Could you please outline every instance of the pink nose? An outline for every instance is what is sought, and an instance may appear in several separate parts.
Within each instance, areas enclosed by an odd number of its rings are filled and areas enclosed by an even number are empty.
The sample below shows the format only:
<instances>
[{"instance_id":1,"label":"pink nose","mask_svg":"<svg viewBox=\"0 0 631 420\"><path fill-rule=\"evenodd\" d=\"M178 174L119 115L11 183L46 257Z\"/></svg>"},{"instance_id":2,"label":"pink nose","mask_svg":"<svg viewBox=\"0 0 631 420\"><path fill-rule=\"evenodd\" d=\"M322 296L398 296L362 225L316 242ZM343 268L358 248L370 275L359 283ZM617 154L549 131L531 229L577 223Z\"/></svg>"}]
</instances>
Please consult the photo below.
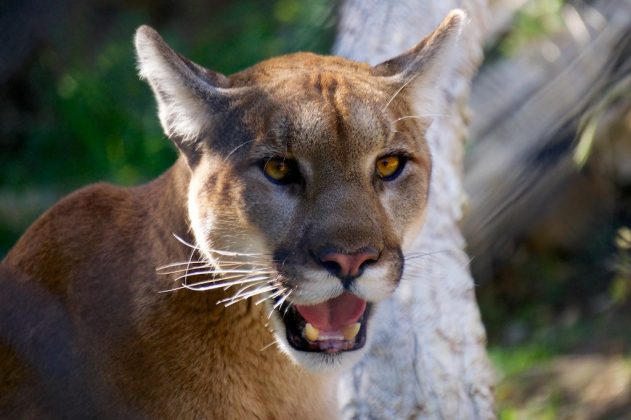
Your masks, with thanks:
<instances>
[{"instance_id":1,"label":"pink nose","mask_svg":"<svg viewBox=\"0 0 631 420\"><path fill-rule=\"evenodd\" d=\"M358 277L362 272L364 267L367 262L375 262L379 258L379 254L375 249L370 249L358 253L348 254L334 252L328 253L320 257L320 261L331 271L336 275L343 278L348 277Z\"/></svg>"}]
</instances>

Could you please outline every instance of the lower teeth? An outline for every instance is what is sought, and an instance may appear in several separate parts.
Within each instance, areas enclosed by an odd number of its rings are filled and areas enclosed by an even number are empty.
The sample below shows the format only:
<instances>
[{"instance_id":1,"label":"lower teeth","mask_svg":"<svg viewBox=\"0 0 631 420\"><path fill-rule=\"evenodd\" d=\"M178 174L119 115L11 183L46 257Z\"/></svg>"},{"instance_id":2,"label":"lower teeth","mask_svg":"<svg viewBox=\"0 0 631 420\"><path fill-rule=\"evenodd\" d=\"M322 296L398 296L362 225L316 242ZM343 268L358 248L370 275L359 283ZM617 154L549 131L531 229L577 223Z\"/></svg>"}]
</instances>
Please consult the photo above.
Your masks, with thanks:
<instances>
[{"instance_id":1,"label":"lower teeth","mask_svg":"<svg viewBox=\"0 0 631 420\"><path fill-rule=\"evenodd\" d=\"M361 327L361 323L357 322L356 323L346 326L340 331L335 331L331 332L327 331L321 331L309 323L306 323L303 332L305 338L310 341L339 340L345 340L349 341L354 339L357 335Z\"/></svg>"}]
</instances>

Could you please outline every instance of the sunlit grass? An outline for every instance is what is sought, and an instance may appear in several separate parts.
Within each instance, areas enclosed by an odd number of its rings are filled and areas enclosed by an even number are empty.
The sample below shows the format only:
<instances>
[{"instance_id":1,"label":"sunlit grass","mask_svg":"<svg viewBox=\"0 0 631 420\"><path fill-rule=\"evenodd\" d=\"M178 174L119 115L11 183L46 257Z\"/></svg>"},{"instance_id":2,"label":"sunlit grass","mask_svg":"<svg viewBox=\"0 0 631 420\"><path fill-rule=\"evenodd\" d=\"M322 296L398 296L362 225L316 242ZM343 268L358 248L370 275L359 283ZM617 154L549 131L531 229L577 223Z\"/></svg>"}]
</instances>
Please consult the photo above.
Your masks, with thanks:
<instances>
[{"instance_id":1,"label":"sunlit grass","mask_svg":"<svg viewBox=\"0 0 631 420\"><path fill-rule=\"evenodd\" d=\"M576 412L583 412L583 418L595 418L604 413L613 412L620 407L631 407L631 355L628 351L631 336L626 325L624 309L618 308L591 318L582 320L571 326L550 327L547 331L539 331L521 344L509 345L491 345L489 355L497 376L495 392L499 418L503 420L546 420L575 418ZM615 416L602 418L623 418ZM589 410L592 415L584 412Z\"/></svg>"}]
</instances>

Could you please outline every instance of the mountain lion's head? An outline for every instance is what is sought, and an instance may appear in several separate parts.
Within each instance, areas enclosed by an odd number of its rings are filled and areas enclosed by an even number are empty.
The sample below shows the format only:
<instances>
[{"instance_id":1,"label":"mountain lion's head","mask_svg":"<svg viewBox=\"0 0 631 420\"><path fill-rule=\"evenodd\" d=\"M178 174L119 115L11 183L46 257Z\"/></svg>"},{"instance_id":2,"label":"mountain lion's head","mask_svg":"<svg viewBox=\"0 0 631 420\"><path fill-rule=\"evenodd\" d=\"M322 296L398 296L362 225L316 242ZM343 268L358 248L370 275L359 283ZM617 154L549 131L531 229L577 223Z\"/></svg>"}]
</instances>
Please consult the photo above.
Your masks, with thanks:
<instances>
[{"instance_id":1,"label":"mountain lion's head","mask_svg":"<svg viewBox=\"0 0 631 420\"><path fill-rule=\"evenodd\" d=\"M141 76L149 82L157 99L160 121L167 135L186 157L192 173L188 194L189 217L196 244L211 266L214 276L197 283L189 279L186 287L202 290L229 287L225 304L248 298L267 306L276 339L288 356L314 371L351 363L360 356L370 336L370 320L378 303L392 294L404 273L404 251L423 223L431 170L431 159L424 136L434 109L435 86L464 19L462 12L452 12L432 34L406 53L376 66L334 57L300 53L270 59L229 77L208 70L175 53L154 30L146 26L138 29L135 40Z\"/></svg>"}]
</instances>

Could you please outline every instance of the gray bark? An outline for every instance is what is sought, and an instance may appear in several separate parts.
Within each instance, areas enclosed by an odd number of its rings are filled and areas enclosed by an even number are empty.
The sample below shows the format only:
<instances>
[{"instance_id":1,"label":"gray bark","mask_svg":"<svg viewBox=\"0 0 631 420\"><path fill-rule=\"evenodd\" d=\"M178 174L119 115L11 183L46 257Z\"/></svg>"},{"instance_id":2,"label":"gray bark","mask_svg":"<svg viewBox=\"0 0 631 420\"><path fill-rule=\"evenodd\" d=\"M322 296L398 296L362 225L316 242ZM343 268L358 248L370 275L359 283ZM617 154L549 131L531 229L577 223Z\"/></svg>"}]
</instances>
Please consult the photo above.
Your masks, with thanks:
<instances>
[{"instance_id":1,"label":"gray bark","mask_svg":"<svg viewBox=\"0 0 631 420\"><path fill-rule=\"evenodd\" d=\"M394 2L375 0L346 0L340 11L340 27L334 50L336 54L375 64L398 54L413 45L432 30L452 8L459 7L465 10L471 18L462 35L455 70L442 80L442 107L426 135L434 161L426 223L414 246L414 253L425 257L408 259L405 276L394 297L383 304L375 319L378 331L366 358L341 379L339 391L343 418L380 418L481 419L494 418L492 386L493 376L485 351L485 335L474 294L474 284L468 268L469 259L463 250L465 245L459 225L463 212L462 160L467 117L467 102L471 80L482 58L481 44L484 37L487 6L485 0L439 1L401 0Z\"/></svg>"}]
</instances>

